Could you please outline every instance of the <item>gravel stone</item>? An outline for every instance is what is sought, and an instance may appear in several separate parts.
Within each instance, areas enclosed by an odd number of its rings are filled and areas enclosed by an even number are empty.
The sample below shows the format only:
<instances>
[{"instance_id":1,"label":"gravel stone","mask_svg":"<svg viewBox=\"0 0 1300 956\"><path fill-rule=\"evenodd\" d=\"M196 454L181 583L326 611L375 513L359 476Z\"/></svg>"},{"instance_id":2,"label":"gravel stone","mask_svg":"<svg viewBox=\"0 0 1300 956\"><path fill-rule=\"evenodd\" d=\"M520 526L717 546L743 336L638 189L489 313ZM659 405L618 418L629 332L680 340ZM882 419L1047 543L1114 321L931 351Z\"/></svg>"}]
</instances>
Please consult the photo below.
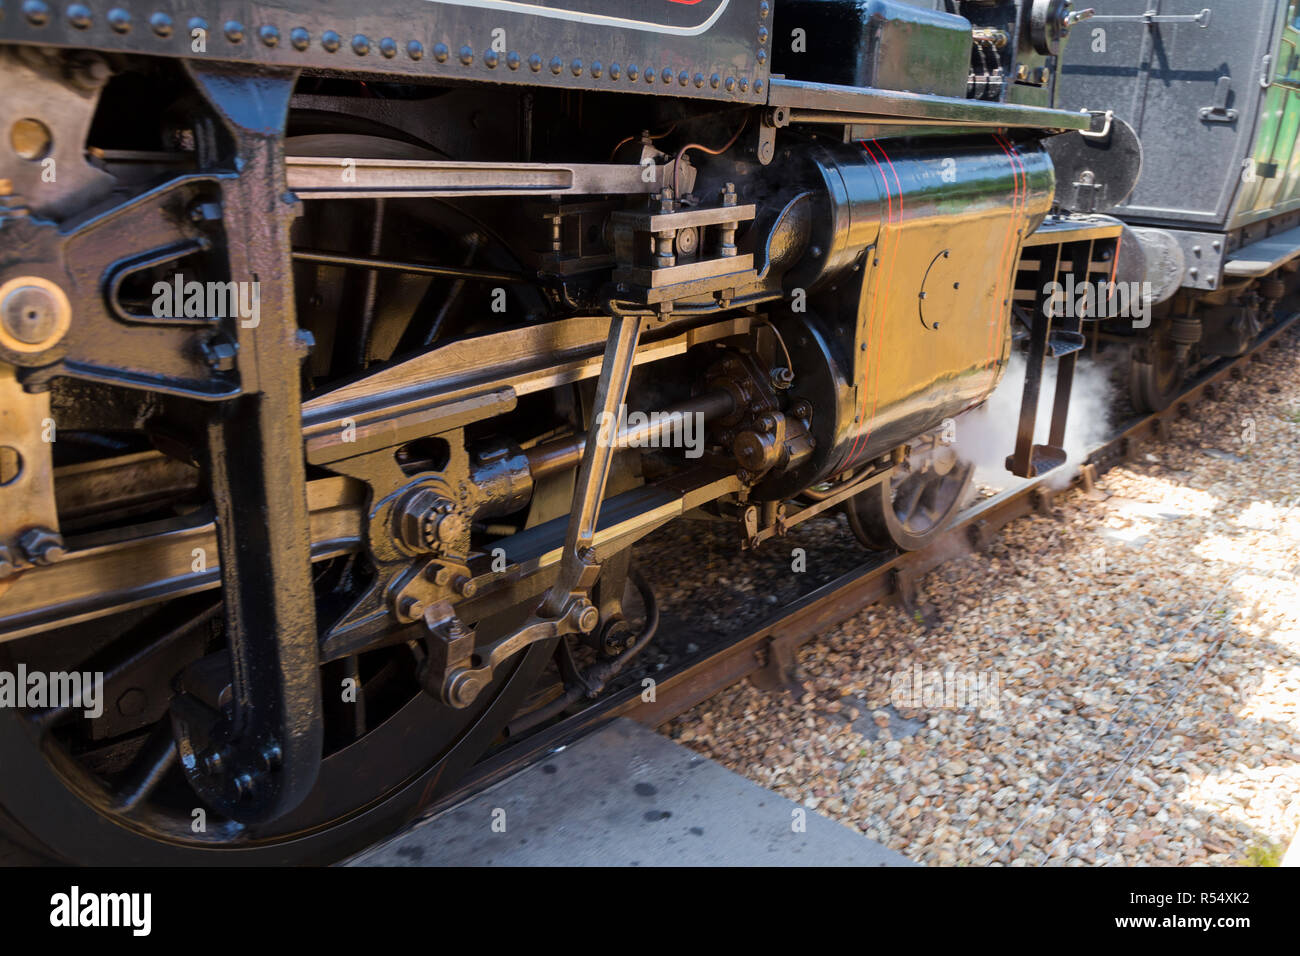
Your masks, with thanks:
<instances>
[{"instance_id":1,"label":"gravel stone","mask_svg":"<svg viewBox=\"0 0 1300 956\"><path fill-rule=\"evenodd\" d=\"M892 605L872 605L802 648L797 656L800 697L737 684L661 728L668 736L809 808L841 821L919 862L938 865L1226 865L1249 863L1286 848L1300 828L1300 377L1300 338L1289 333L1248 367L1245 380L1227 380L1188 417L1170 420L1169 438L1101 477L1097 501L1074 489L1057 495L1053 515L1030 515L1004 528L986 551L950 561L917 582L918 615ZM696 611L676 618L670 633L706 647L711 636L762 620L806 582L791 572L788 540L767 551L723 558L717 522L706 531L709 567L699 572L680 553L650 565L679 592L664 603ZM796 529L809 566L827 580L862 559L839 516L826 515Z\"/></svg>"}]
</instances>

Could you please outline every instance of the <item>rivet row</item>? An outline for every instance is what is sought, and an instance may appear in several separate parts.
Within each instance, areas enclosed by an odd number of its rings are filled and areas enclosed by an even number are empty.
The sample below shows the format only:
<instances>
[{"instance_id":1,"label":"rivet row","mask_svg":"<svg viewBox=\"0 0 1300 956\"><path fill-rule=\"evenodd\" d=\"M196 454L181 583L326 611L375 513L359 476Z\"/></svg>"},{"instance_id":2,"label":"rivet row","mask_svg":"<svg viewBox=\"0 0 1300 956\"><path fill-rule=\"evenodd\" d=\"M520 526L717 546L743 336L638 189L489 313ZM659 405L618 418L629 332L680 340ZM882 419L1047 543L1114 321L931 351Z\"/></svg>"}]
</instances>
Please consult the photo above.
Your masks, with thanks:
<instances>
[{"instance_id":1,"label":"rivet row","mask_svg":"<svg viewBox=\"0 0 1300 956\"><path fill-rule=\"evenodd\" d=\"M666 66L657 74L653 68L642 72L638 65L630 64L624 69L618 62L605 66L599 59L586 66L581 59L575 58L567 64L572 76L578 77L587 71L594 79L606 74L612 80L618 80L625 74L633 83L642 75L647 83L654 83L657 77L665 84L671 84L675 78L680 86L704 87L706 79L703 73L692 74L684 70L675 75ZM44 0L25 0L21 9L29 24L36 27L45 26L51 18L51 6ZM93 13L85 3L71 3L65 12L68 23L80 31L93 26ZM107 12L106 21L115 32L126 35L132 28L132 15L124 8L114 7ZM725 77L714 73L706 80L711 88L747 92L750 84L747 78ZM162 11L153 13L148 22L153 33L161 38L171 37L173 30L173 19ZM289 31L289 43L296 50L303 53L311 47L311 33L301 26ZM244 25L235 19L223 23L222 33L231 44L242 44L246 33ZM257 38L269 49L280 44L281 33L277 27L268 24L257 28ZM320 46L333 54L342 48L343 39L337 31L327 30L320 35ZM357 56L367 56L375 45L365 34L355 34L350 41L350 47ZM399 45L392 37L383 37L377 44L380 55L391 59L397 55ZM762 48L769 36L768 28L759 26L757 62L766 63L767 51ZM425 48L418 40L410 40L405 47L409 59L421 60ZM440 63L446 63L451 54L447 44L440 42L433 46L433 57ZM482 58L485 67L495 69L503 60L497 50L487 50ZM518 70L524 61L517 51L508 51L503 61L511 71ZM474 65L475 51L465 44L458 51L459 62L465 66ZM556 55L549 60L550 73L559 76L567 65ZM541 73L543 57L533 52L527 61L531 72ZM189 31L208 30L207 20L194 16L188 23ZM769 14L771 5L765 0L759 6L759 17L764 20ZM762 92L763 80L755 80L755 92Z\"/></svg>"}]
</instances>

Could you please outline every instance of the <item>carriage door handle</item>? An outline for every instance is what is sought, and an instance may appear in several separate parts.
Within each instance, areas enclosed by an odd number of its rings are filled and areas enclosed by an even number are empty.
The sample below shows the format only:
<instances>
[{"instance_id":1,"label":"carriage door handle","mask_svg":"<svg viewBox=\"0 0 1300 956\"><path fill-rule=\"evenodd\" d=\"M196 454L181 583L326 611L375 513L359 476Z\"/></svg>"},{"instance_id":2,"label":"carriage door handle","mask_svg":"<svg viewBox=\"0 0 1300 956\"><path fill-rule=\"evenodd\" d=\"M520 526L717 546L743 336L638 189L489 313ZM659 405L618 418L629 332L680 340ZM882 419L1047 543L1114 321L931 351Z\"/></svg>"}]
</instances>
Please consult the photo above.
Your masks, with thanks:
<instances>
[{"instance_id":1,"label":"carriage door handle","mask_svg":"<svg viewBox=\"0 0 1300 956\"><path fill-rule=\"evenodd\" d=\"M1143 23L1147 25L1162 23L1195 22L1203 29L1208 27L1211 17L1211 8L1206 8L1197 14L1169 15L1160 15L1154 10L1149 10L1139 15L1095 15L1090 18L1095 21L1110 21L1115 22L1122 21Z\"/></svg>"}]
</instances>

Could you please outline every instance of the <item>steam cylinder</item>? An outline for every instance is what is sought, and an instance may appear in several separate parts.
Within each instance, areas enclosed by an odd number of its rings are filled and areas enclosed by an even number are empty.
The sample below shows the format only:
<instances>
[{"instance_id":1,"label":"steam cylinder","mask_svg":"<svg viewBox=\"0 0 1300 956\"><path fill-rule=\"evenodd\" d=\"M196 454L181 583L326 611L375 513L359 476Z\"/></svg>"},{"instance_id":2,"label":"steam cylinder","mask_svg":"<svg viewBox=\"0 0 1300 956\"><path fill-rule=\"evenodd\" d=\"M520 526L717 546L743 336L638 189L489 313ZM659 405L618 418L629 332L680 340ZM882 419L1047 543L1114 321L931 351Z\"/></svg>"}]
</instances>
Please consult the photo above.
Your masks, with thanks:
<instances>
[{"instance_id":1,"label":"steam cylinder","mask_svg":"<svg viewBox=\"0 0 1300 956\"><path fill-rule=\"evenodd\" d=\"M1001 135L909 145L897 140L816 146L809 153L812 208L804 257L786 276L787 310L774 318L790 353L795 378L790 396L811 403L815 454L792 471L768 477L757 489L760 496L782 497L875 458L984 400L999 382L1009 355L1011 303L1021 243L1049 211L1054 185L1052 163L1038 141L1014 143Z\"/></svg>"}]
</instances>

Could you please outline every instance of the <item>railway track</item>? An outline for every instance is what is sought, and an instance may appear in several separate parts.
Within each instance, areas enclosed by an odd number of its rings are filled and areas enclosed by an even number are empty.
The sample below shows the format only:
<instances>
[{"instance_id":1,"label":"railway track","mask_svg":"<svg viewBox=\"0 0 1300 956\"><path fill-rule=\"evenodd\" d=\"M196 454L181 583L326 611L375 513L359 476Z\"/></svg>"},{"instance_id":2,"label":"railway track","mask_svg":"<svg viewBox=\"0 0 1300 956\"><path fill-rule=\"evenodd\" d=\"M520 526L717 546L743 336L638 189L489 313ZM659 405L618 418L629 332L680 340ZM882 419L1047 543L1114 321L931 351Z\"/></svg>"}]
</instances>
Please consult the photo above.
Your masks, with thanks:
<instances>
[{"instance_id":1,"label":"railway track","mask_svg":"<svg viewBox=\"0 0 1300 956\"><path fill-rule=\"evenodd\" d=\"M1198 402L1215 399L1217 389L1227 380L1240 378L1263 350L1279 346L1282 336L1300 324L1299 311L1272 328L1244 355L1218 362L1195 377L1165 410L1127 420L1105 441L1093 448L1068 487L1053 490L1046 476L1023 482L968 507L942 536L924 550L874 556L780 609L758 626L718 648L707 649L671 665L655 678L653 695L644 695L640 683L607 694L577 713L502 746L476 766L459 787L422 811L422 816L438 812L503 779L544 754L560 749L615 718L625 717L655 729L747 677L766 690L797 689L794 670L797 649L872 604L892 598L912 607L918 579L956 557L985 549L1004 526L1031 513L1051 513L1055 496L1073 487L1090 491L1103 473L1135 457L1146 440L1165 438L1169 420L1187 415Z\"/></svg>"}]
</instances>

